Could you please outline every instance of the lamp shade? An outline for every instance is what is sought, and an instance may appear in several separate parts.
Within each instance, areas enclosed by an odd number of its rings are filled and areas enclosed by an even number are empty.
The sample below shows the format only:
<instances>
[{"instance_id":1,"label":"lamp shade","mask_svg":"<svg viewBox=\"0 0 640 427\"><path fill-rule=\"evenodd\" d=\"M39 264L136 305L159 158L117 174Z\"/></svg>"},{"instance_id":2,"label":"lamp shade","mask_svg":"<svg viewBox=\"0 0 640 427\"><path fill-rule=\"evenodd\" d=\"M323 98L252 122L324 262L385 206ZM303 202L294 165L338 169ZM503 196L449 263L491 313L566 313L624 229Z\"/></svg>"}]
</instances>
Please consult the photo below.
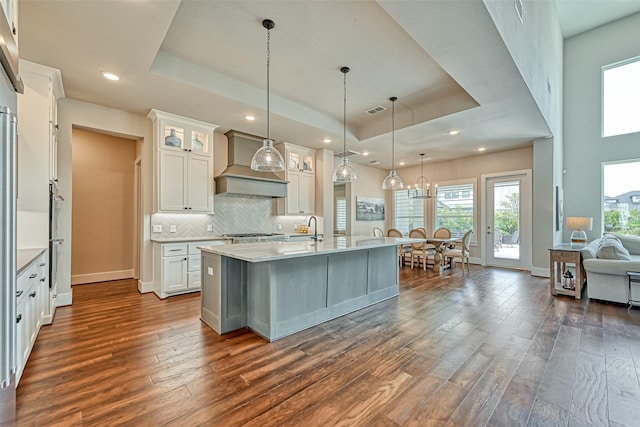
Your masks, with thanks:
<instances>
[{"instance_id":1,"label":"lamp shade","mask_svg":"<svg viewBox=\"0 0 640 427\"><path fill-rule=\"evenodd\" d=\"M566 225L567 229L574 230L585 231L591 231L593 224L593 217L567 217L566 221Z\"/></svg>"},{"instance_id":2,"label":"lamp shade","mask_svg":"<svg viewBox=\"0 0 640 427\"><path fill-rule=\"evenodd\" d=\"M593 217L567 217L566 224L567 229L573 230L571 234L570 239L572 244L587 244L587 236L584 230L592 230L593 221Z\"/></svg>"}]
</instances>

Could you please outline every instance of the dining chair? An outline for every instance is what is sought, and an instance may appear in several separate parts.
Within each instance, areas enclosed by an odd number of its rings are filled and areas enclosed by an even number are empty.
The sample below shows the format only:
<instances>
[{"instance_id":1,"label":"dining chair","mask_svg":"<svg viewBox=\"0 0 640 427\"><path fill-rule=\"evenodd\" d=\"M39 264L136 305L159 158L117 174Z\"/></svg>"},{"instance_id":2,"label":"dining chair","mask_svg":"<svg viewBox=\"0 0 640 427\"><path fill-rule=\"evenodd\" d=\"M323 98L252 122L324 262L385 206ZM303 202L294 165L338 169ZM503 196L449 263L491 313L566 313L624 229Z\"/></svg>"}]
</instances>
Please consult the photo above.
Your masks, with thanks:
<instances>
[{"instance_id":1,"label":"dining chair","mask_svg":"<svg viewBox=\"0 0 640 427\"><path fill-rule=\"evenodd\" d=\"M434 238L444 238L448 239L451 238L451 231L448 229L443 227L438 229L434 232Z\"/></svg>"},{"instance_id":2,"label":"dining chair","mask_svg":"<svg viewBox=\"0 0 640 427\"><path fill-rule=\"evenodd\" d=\"M464 235L461 240L456 242L453 248L449 248L445 249L441 255L447 262L452 269L453 267L455 258L460 258L462 263L463 271L464 269L465 260L467 267L467 271L469 271L469 249L472 230L468 230Z\"/></svg>"},{"instance_id":3,"label":"dining chair","mask_svg":"<svg viewBox=\"0 0 640 427\"><path fill-rule=\"evenodd\" d=\"M416 227L417 230L420 230L424 232L424 233L426 237L427 233L426 228L422 227Z\"/></svg>"},{"instance_id":4,"label":"dining chair","mask_svg":"<svg viewBox=\"0 0 640 427\"><path fill-rule=\"evenodd\" d=\"M411 238L424 240L420 243L411 243L411 267L413 270L414 263L414 259L417 257L418 267L420 262L420 258L422 258L423 268L426 272L427 260L429 256L435 256L435 246L426 243L426 233L421 229L417 228L410 231L408 236Z\"/></svg>"},{"instance_id":5,"label":"dining chair","mask_svg":"<svg viewBox=\"0 0 640 427\"><path fill-rule=\"evenodd\" d=\"M404 260L406 255L411 255L411 245L399 245L399 264L401 268L404 264ZM404 237L402 233L399 229L391 228L387 230L387 237L394 237L399 238Z\"/></svg>"},{"instance_id":6,"label":"dining chair","mask_svg":"<svg viewBox=\"0 0 640 427\"><path fill-rule=\"evenodd\" d=\"M373 227L373 235L376 237L382 237L384 236L384 232L381 228L377 227Z\"/></svg>"}]
</instances>

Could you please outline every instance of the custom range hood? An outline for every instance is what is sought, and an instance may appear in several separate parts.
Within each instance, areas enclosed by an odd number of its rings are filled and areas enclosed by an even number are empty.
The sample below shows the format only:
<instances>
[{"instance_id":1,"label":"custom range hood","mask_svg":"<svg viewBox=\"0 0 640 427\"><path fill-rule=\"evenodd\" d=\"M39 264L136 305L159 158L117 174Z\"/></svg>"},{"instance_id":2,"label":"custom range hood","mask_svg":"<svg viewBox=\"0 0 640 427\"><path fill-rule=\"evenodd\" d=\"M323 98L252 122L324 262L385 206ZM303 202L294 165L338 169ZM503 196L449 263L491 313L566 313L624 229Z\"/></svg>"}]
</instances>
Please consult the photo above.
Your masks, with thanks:
<instances>
[{"instance_id":1,"label":"custom range hood","mask_svg":"<svg viewBox=\"0 0 640 427\"><path fill-rule=\"evenodd\" d=\"M255 152L262 146L263 138L248 134L235 130L231 130L225 133L228 139L228 157L227 167L220 176L215 177L216 185L216 194L225 194L231 196L235 195L240 196L247 195L277 198L287 196L287 182L274 173L270 172L257 172L250 168L252 158Z\"/></svg>"}]
</instances>

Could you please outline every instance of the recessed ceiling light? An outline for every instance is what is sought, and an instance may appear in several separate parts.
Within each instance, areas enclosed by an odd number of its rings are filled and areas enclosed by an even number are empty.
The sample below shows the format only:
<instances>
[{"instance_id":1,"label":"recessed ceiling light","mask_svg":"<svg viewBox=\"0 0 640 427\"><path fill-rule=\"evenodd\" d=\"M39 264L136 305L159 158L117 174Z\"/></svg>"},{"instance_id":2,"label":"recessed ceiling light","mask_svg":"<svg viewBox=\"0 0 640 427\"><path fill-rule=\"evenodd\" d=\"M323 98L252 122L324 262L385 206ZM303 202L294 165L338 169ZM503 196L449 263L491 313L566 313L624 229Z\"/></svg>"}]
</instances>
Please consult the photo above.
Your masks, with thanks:
<instances>
[{"instance_id":1,"label":"recessed ceiling light","mask_svg":"<svg viewBox=\"0 0 640 427\"><path fill-rule=\"evenodd\" d=\"M449 135L456 135L461 131L459 130L453 129L448 132Z\"/></svg>"},{"instance_id":2,"label":"recessed ceiling light","mask_svg":"<svg viewBox=\"0 0 640 427\"><path fill-rule=\"evenodd\" d=\"M400 162L399 163L400 166L404 166L405 164L406 163L402 161Z\"/></svg>"},{"instance_id":3,"label":"recessed ceiling light","mask_svg":"<svg viewBox=\"0 0 640 427\"><path fill-rule=\"evenodd\" d=\"M118 75L114 73L107 71L102 71L101 73L104 78L114 81L117 81L121 79L122 78Z\"/></svg>"},{"instance_id":4,"label":"recessed ceiling light","mask_svg":"<svg viewBox=\"0 0 640 427\"><path fill-rule=\"evenodd\" d=\"M486 149L485 147L481 147L476 150L481 152L486 150Z\"/></svg>"},{"instance_id":5,"label":"recessed ceiling light","mask_svg":"<svg viewBox=\"0 0 640 427\"><path fill-rule=\"evenodd\" d=\"M251 115L245 115L245 119L248 121L254 121L256 119L255 116Z\"/></svg>"},{"instance_id":6,"label":"recessed ceiling light","mask_svg":"<svg viewBox=\"0 0 640 427\"><path fill-rule=\"evenodd\" d=\"M363 151L362 154L364 156L368 156L369 154L369 152L365 151Z\"/></svg>"},{"instance_id":7,"label":"recessed ceiling light","mask_svg":"<svg viewBox=\"0 0 640 427\"><path fill-rule=\"evenodd\" d=\"M333 141L329 138L325 138L324 137L323 142L327 144L332 142Z\"/></svg>"}]
</instances>

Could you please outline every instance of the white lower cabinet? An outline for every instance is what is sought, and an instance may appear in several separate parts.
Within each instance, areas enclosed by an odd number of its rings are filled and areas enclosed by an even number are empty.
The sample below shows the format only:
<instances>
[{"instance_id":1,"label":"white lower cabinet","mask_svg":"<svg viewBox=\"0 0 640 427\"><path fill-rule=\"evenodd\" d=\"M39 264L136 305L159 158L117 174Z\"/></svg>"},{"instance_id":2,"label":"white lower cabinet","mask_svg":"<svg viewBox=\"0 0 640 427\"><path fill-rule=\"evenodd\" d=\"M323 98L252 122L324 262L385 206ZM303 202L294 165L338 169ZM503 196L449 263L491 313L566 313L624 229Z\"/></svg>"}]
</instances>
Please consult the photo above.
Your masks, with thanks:
<instances>
[{"instance_id":1,"label":"white lower cabinet","mask_svg":"<svg viewBox=\"0 0 640 427\"><path fill-rule=\"evenodd\" d=\"M226 240L167 243L154 242L154 291L158 297L162 298L183 293L200 291L201 285L201 255L198 246L226 244Z\"/></svg>"},{"instance_id":2,"label":"white lower cabinet","mask_svg":"<svg viewBox=\"0 0 640 427\"><path fill-rule=\"evenodd\" d=\"M17 287L16 302L17 306L16 319L16 361L17 365L16 374L16 384L18 384L45 317L49 311L50 297L48 274L48 252L44 251L19 273L17 280Z\"/></svg>"}]
</instances>

